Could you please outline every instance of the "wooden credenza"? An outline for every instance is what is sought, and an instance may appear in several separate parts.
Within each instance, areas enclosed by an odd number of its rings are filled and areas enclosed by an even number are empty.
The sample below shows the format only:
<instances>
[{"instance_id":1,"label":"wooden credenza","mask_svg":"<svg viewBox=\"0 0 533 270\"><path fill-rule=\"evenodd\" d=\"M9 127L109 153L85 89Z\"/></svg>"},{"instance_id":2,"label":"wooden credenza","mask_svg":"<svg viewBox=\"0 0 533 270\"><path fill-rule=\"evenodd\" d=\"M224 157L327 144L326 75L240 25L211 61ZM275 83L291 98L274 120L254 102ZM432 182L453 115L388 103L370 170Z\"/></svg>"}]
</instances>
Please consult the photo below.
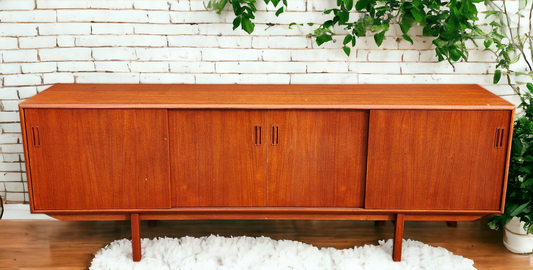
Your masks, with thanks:
<instances>
[{"instance_id":1,"label":"wooden credenza","mask_svg":"<svg viewBox=\"0 0 533 270\"><path fill-rule=\"evenodd\" d=\"M62 220L131 220L134 260L141 260L139 220L188 219L337 219L392 220L396 223L394 260L401 260L401 243L404 220L474 220L488 214L501 213L503 209L514 112L513 105L476 85L150 85L58 84L20 104L20 110L32 213L45 213Z\"/></svg>"}]
</instances>

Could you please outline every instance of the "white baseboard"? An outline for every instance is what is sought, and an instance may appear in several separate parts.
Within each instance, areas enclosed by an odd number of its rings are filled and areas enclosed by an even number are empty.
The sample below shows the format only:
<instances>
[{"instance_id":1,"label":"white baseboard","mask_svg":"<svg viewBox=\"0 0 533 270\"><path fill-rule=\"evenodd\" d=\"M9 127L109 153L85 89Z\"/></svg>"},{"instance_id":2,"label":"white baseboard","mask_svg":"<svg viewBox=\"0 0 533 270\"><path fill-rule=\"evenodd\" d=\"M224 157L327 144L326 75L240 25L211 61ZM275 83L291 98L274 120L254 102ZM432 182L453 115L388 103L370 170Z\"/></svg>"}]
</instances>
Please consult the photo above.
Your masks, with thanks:
<instances>
[{"instance_id":1,"label":"white baseboard","mask_svg":"<svg viewBox=\"0 0 533 270\"><path fill-rule=\"evenodd\" d=\"M4 207L4 213L2 219L9 220L47 220L45 219L52 220L57 220L45 214L32 214L30 211L30 206L26 204L5 204Z\"/></svg>"}]
</instances>

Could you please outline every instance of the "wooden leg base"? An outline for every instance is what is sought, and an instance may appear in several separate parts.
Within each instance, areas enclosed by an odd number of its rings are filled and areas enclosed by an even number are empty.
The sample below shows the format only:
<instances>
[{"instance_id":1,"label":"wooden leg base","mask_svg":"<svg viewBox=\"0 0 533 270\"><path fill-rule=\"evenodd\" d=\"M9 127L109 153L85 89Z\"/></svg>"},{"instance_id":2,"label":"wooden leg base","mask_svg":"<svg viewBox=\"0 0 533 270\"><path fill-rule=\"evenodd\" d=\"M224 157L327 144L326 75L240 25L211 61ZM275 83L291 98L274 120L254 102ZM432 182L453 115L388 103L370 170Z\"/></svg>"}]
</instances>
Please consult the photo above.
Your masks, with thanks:
<instances>
[{"instance_id":1,"label":"wooden leg base","mask_svg":"<svg viewBox=\"0 0 533 270\"><path fill-rule=\"evenodd\" d=\"M395 226L394 240L393 249L393 261L397 262L401 261L402 243L403 239L404 221L404 214L397 214L396 221L394 222Z\"/></svg>"},{"instance_id":2,"label":"wooden leg base","mask_svg":"<svg viewBox=\"0 0 533 270\"><path fill-rule=\"evenodd\" d=\"M131 225L132 243L132 247L133 261L138 263L141 259L141 253L140 232L140 218L138 213L134 213L136 214L131 214Z\"/></svg>"}]
</instances>

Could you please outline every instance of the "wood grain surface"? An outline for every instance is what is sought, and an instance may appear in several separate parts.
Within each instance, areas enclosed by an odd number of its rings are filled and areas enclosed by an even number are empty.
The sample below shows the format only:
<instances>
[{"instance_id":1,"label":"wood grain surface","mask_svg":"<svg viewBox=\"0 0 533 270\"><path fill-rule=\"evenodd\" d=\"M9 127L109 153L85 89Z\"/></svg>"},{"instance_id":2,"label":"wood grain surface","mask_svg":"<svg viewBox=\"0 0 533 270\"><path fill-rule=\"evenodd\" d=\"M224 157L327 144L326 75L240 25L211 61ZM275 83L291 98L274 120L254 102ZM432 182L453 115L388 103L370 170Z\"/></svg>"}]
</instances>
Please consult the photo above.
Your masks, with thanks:
<instances>
[{"instance_id":1,"label":"wood grain surface","mask_svg":"<svg viewBox=\"0 0 533 270\"><path fill-rule=\"evenodd\" d=\"M34 209L49 209L93 209L170 208L170 203L167 114L165 110L115 110L111 109L97 110L62 109L26 109L25 113L30 169ZM39 145L35 147L34 140L39 140Z\"/></svg>"},{"instance_id":2,"label":"wood grain surface","mask_svg":"<svg viewBox=\"0 0 533 270\"><path fill-rule=\"evenodd\" d=\"M265 206L266 200L266 112L258 110L171 110L169 115L172 188L172 206L178 207L189 206ZM256 135L262 135L263 143L256 145ZM254 134L256 126L262 126L261 134Z\"/></svg>"},{"instance_id":3,"label":"wood grain surface","mask_svg":"<svg viewBox=\"0 0 533 270\"><path fill-rule=\"evenodd\" d=\"M5 270L25 269L30 270L62 270L87 269L98 250L115 240L131 237L130 232L130 221L120 221L62 222L46 220L25 221L21 220L0 220L0 269ZM213 234L227 237L244 235L254 237L266 236L277 240L282 239L301 241L320 247L331 247L342 249L369 244L378 245L378 240L394 238L394 228L391 222L386 222L384 227L374 227L374 221L358 221L254 220L229 220L225 221L215 220L208 221L196 220L190 221L158 221L156 228L148 228L148 221L141 221L141 237L148 238L162 237L207 236ZM448 228L445 222L421 222L405 221L404 238L421 241L429 245L443 247L456 254L474 260L474 266L480 270L530 270L532 267L530 263L531 255L517 255L507 251L503 244L501 231L489 230L486 219L470 222L459 222L457 228Z\"/></svg>"},{"instance_id":4,"label":"wood grain surface","mask_svg":"<svg viewBox=\"0 0 533 270\"><path fill-rule=\"evenodd\" d=\"M185 85L175 84L171 85L137 84L58 84L44 91L30 100L19 104L24 108L70 108L74 107L95 108L224 108L270 109L274 108L283 109L293 108L340 109L414 109L483 109L487 110L500 109L513 109L514 105L502 99L477 85L352 85Z\"/></svg>"},{"instance_id":5,"label":"wood grain surface","mask_svg":"<svg viewBox=\"0 0 533 270\"><path fill-rule=\"evenodd\" d=\"M363 207L365 185L368 123L368 111L338 110L272 110L268 112L269 133L273 132L272 127L276 127L278 141L272 143L272 134L267 135L270 141L268 145L268 185L268 206L342 207Z\"/></svg>"},{"instance_id":6,"label":"wood grain surface","mask_svg":"<svg viewBox=\"0 0 533 270\"><path fill-rule=\"evenodd\" d=\"M505 167L507 155L507 145L511 115L511 111L419 111L411 110L395 111L373 110L370 115L369 144L368 167L365 208L376 209L459 209L499 210L501 206L502 191L505 177Z\"/></svg>"}]
</instances>

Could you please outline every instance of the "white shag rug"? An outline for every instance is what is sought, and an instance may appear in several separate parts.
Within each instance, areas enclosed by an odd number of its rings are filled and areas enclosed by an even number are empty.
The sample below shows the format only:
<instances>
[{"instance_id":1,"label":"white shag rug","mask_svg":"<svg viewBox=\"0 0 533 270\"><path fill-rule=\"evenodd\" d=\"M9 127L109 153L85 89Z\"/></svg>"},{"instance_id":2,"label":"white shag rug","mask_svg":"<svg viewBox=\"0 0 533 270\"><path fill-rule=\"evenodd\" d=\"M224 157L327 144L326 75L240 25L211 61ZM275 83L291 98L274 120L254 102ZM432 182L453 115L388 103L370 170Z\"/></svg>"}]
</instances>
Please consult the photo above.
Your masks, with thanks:
<instances>
[{"instance_id":1,"label":"white shag rug","mask_svg":"<svg viewBox=\"0 0 533 270\"><path fill-rule=\"evenodd\" d=\"M185 270L283 270L287 269L298 270L391 270L409 269L448 270L456 269L467 270L474 269L472 260L456 255L441 247L433 247L417 241L403 239L402 262L392 262L392 250L393 240L380 240L378 245L368 245L341 250L330 248L318 248L311 245L295 241L285 240L276 240L266 237L233 237L229 238L212 235L208 237L195 238L191 237L184 237L179 239L171 238L141 239L142 257L141 262L132 262L131 241L126 239L115 241L98 251L91 265L90 270L146 269Z\"/></svg>"}]
</instances>

